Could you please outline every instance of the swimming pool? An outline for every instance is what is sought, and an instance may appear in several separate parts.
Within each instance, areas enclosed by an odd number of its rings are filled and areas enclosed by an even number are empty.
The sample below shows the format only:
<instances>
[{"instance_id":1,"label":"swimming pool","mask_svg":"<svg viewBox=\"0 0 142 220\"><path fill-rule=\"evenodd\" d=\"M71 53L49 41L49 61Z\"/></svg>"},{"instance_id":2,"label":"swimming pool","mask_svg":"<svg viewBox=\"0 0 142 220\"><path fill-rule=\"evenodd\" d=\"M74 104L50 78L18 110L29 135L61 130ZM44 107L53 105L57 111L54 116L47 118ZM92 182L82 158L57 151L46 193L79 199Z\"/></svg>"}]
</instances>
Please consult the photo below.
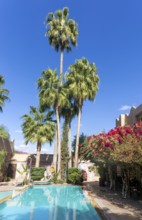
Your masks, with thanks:
<instances>
[{"instance_id":1,"label":"swimming pool","mask_svg":"<svg viewBox=\"0 0 142 220\"><path fill-rule=\"evenodd\" d=\"M0 200L1 200L8 196L12 194L12 191L3 191L1 192L0 193Z\"/></svg>"},{"instance_id":2,"label":"swimming pool","mask_svg":"<svg viewBox=\"0 0 142 220\"><path fill-rule=\"evenodd\" d=\"M34 186L25 191L16 197L5 202L0 205L0 220L101 220L93 206L90 203L83 193L81 187L77 186Z\"/></svg>"}]
</instances>

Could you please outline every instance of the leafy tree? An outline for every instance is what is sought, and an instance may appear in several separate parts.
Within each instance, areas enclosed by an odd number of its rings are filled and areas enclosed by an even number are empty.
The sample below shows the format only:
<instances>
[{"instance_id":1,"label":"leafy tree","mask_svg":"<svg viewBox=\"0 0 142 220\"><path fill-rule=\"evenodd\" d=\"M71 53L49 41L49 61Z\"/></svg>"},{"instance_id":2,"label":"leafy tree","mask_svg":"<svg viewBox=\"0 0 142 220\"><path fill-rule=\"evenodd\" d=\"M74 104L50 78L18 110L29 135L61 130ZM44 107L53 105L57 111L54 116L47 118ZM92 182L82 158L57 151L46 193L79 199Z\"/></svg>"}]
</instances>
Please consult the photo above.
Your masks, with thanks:
<instances>
[{"instance_id":1,"label":"leafy tree","mask_svg":"<svg viewBox=\"0 0 142 220\"><path fill-rule=\"evenodd\" d=\"M118 163L118 162L130 164L142 164L142 125L141 123L137 123L132 126L118 127L111 129L108 133L104 134L105 133L100 133L99 135L95 135L88 137L87 137L86 141L82 144L81 151L82 154L86 159L93 158L104 161L108 163Z\"/></svg>"},{"instance_id":2,"label":"leafy tree","mask_svg":"<svg viewBox=\"0 0 142 220\"><path fill-rule=\"evenodd\" d=\"M6 100L10 101L8 100L10 100L8 96L9 95L9 91L8 90L3 88L3 86L5 82L5 81L2 75L0 75L0 111L2 112L3 111L3 107Z\"/></svg>"},{"instance_id":3,"label":"leafy tree","mask_svg":"<svg viewBox=\"0 0 142 220\"><path fill-rule=\"evenodd\" d=\"M104 168L104 163L105 165L105 169L107 166L109 177L110 183L110 188L112 188L114 181L113 181L116 175L116 166L122 167L121 168L121 176L123 185L122 192L123 195L126 199L126 195L129 184L129 175L128 175L131 171L135 169L135 170L141 166L142 166L142 123L137 123L131 126L130 125L123 127L117 127L113 129L112 129L107 133L106 134L102 133L88 137L81 147L81 153L84 159L90 159L98 165L99 165L99 168Z\"/></svg>"},{"instance_id":4,"label":"leafy tree","mask_svg":"<svg viewBox=\"0 0 142 220\"><path fill-rule=\"evenodd\" d=\"M48 37L50 45L54 47L57 52L60 51L60 76L63 72L63 59L64 51L66 50L67 52L71 50L71 45L76 46L77 44L77 39L78 33L77 24L74 20L70 19L69 18L69 9L66 7L61 10L58 10L54 12L56 13L50 12L48 15L46 19L46 25L47 29L46 36Z\"/></svg>"},{"instance_id":5,"label":"leafy tree","mask_svg":"<svg viewBox=\"0 0 142 220\"><path fill-rule=\"evenodd\" d=\"M30 114L28 115L26 114L22 116L22 117L24 121L22 125L22 128L26 144L30 142L35 143L37 143L37 154L36 163L36 167L39 167L40 163L40 155L42 144L49 142L51 143L54 137L55 133L55 122L52 118L53 112L49 112L46 114L44 114L41 110L31 106L30 109Z\"/></svg>"},{"instance_id":6,"label":"leafy tree","mask_svg":"<svg viewBox=\"0 0 142 220\"><path fill-rule=\"evenodd\" d=\"M83 58L79 60L76 60L76 63L70 66L69 71L69 72L66 77L67 79L68 89L69 87L70 92L74 98L78 106L78 122L76 139L76 143L75 160L75 167L79 166L78 165L78 149L80 130L81 115L83 104L83 102L88 99L89 100L93 101L97 92L99 79L97 74L96 67L94 63L89 63L89 61L85 58Z\"/></svg>"}]
</instances>

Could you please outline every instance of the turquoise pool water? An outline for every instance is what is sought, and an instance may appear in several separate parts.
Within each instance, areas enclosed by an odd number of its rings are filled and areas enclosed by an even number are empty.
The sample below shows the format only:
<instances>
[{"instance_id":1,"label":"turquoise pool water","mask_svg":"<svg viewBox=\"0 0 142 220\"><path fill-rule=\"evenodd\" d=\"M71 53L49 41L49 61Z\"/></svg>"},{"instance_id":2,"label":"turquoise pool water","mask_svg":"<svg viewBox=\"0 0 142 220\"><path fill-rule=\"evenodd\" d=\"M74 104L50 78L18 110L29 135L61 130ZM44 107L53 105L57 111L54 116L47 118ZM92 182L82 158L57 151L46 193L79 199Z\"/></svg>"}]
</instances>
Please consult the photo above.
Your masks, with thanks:
<instances>
[{"instance_id":1,"label":"turquoise pool water","mask_svg":"<svg viewBox=\"0 0 142 220\"><path fill-rule=\"evenodd\" d=\"M1 200L8 196L12 194L12 191L2 191L4 192L0 192L0 200Z\"/></svg>"},{"instance_id":2,"label":"turquoise pool water","mask_svg":"<svg viewBox=\"0 0 142 220\"><path fill-rule=\"evenodd\" d=\"M84 195L81 188L77 186L35 186L30 188L16 197L5 202L0 205L0 220L100 220L100 219L95 209Z\"/></svg>"}]
</instances>

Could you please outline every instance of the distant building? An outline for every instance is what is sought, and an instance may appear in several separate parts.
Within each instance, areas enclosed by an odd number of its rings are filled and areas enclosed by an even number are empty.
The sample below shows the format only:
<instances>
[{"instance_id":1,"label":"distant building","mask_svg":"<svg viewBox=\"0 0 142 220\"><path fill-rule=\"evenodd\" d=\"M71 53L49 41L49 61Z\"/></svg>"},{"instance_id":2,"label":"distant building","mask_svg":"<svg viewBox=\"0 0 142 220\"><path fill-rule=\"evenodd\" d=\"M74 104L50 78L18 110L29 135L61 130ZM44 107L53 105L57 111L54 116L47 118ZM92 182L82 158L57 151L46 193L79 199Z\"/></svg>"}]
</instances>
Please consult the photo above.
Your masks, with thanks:
<instances>
[{"instance_id":1,"label":"distant building","mask_svg":"<svg viewBox=\"0 0 142 220\"><path fill-rule=\"evenodd\" d=\"M40 154L40 167L45 167L45 168L52 165L53 161L53 154ZM30 156L32 159L32 167L35 167L36 159L36 154L31 154Z\"/></svg>"},{"instance_id":2,"label":"distant building","mask_svg":"<svg viewBox=\"0 0 142 220\"><path fill-rule=\"evenodd\" d=\"M10 177L12 179L16 179L21 175L20 172L22 172L23 171L23 167L26 168L29 162L29 160L30 154L26 153L15 153L11 159L11 160L8 167L7 172L7 177ZM17 171L21 171L19 172Z\"/></svg>"},{"instance_id":3,"label":"distant building","mask_svg":"<svg viewBox=\"0 0 142 220\"><path fill-rule=\"evenodd\" d=\"M142 122L142 103L140 106L136 107L133 106L131 109L129 114L122 114L119 116L120 117L116 119L116 127L120 126L131 125L137 122Z\"/></svg>"},{"instance_id":4,"label":"distant building","mask_svg":"<svg viewBox=\"0 0 142 220\"><path fill-rule=\"evenodd\" d=\"M23 171L23 167L29 167L27 168L35 167L36 159L36 154L21 153L19 152L15 153L11 159L10 163L8 167L7 174L7 176L13 179L16 179L21 175L17 170L22 172ZM51 166L53 162L53 155L49 154L40 154L40 167L44 167L46 168Z\"/></svg>"}]
</instances>

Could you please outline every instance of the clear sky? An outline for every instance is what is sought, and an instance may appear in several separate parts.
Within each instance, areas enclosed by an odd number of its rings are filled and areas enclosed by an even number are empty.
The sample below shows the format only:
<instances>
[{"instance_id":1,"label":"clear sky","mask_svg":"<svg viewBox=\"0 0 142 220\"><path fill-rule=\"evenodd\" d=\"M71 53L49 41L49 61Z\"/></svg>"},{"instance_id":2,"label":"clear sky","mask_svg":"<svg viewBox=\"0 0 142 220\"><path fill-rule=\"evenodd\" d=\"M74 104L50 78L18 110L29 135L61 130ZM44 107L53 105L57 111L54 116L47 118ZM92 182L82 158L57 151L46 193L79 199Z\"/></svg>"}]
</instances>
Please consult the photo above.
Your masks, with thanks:
<instances>
[{"instance_id":1,"label":"clear sky","mask_svg":"<svg viewBox=\"0 0 142 220\"><path fill-rule=\"evenodd\" d=\"M41 75L42 71L50 67L59 69L59 56L49 44L45 34L46 29L44 22L48 13L67 6L70 11L70 18L74 19L78 23L79 35L77 48L73 48L71 53L65 54L64 65L64 71L67 71L68 66L74 63L76 59L85 57L91 62L95 62L100 79L99 90L94 103L86 102L84 105L81 126L81 131L88 135L94 134L104 130L107 131L115 126L115 120L120 114L129 112L129 108L134 105L138 107L142 102L142 15L141 11L142 7L142 0L59 0L0 0L0 72L4 77L6 82L5 86L10 92L11 103L6 103L2 113L0 113L0 124L4 124L9 130L11 138L15 140L15 147L20 150L27 151L31 151L36 148L30 145L25 148L23 137L21 131L21 116L29 112L29 105L38 106L38 94L36 82ZM77 119L75 119L72 125L73 136L76 132ZM53 149L43 146L43 152L51 152Z\"/></svg>"}]
</instances>

